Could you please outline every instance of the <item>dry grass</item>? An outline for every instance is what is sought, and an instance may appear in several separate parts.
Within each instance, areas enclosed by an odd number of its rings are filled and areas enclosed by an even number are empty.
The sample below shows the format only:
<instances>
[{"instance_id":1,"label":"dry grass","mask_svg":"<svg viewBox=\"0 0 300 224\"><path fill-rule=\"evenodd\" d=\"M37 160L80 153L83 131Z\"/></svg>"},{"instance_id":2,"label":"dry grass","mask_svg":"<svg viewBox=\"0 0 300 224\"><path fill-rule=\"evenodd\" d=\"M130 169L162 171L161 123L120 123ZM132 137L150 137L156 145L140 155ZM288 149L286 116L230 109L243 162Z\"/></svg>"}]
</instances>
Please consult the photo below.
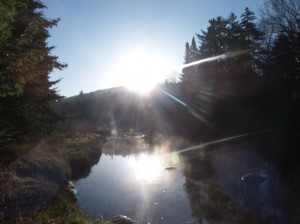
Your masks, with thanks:
<instances>
[{"instance_id":1,"label":"dry grass","mask_svg":"<svg viewBox=\"0 0 300 224\"><path fill-rule=\"evenodd\" d=\"M8 156L5 163L1 163L0 174L0 223L29 223L48 223L93 224L103 224L108 222L101 220L92 221L83 215L74 200L74 196L67 191L67 184L73 172L74 176L74 160L80 168L82 165L90 167L95 160L96 155L100 157L101 151L101 136L95 134L81 133L76 133L71 135L65 134L56 135L43 140L36 144L14 145L13 159Z\"/></svg>"}]
</instances>

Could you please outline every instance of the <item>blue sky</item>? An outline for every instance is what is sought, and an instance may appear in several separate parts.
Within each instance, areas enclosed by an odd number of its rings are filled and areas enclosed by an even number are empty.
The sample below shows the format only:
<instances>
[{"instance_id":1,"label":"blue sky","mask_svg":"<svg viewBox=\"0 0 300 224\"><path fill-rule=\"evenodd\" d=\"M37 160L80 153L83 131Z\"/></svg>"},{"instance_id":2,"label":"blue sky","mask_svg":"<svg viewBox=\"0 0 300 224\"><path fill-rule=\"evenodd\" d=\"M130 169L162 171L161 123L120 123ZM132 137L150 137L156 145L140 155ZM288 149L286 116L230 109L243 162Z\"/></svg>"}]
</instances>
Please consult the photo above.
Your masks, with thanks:
<instances>
[{"instance_id":1,"label":"blue sky","mask_svg":"<svg viewBox=\"0 0 300 224\"><path fill-rule=\"evenodd\" d=\"M91 0L87 1L79 0L43 0L48 9L44 12L47 18L61 18L59 24L50 31L51 37L48 41L50 46L56 46L52 53L58 56L60 61L67 63L69 67L61 71L54 71L51 75L52 80L62 78L61 82L57 85L61 95L70 96L78 94L80 90L88 92L111 87L121 84L119 80L132 79L121 67L126 63L133 63L134 57L140 57L137 52L141 49L151 55L147 60L158 59L165 62L170 66L181 65L183 61L185 42L190 41L195 34L207 28L208 20L217 16L227 17L233 11L238 17L247 6L258 15L258 7L262 5L263 0L211 0L207 1L201 0ZM150 63L150 67L155 66Z\"/></svg>"}]
</instances>

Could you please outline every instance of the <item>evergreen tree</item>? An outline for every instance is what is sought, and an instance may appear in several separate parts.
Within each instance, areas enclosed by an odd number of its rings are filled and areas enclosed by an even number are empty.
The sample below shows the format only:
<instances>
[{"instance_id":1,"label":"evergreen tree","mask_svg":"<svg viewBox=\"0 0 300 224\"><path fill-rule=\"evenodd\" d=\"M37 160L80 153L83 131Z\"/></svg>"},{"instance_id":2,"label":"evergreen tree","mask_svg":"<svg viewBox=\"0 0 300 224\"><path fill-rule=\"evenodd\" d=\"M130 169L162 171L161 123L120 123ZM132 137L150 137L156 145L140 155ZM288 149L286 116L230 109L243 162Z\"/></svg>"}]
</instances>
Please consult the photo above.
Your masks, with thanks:
<instances>
[{"instance_id":1,"label":"evergreen tree","mask_svg":"<svg viewBox=\"0 0 300 224\"><path fill-rule=\"evenodd\" d=\"M250 11L250 10L247 6L241 16L241 22L240 22L242 30L242 37L244 44L243 48L244 47L246 49L250 49L257 46L254 45L260 40L261 36L261 32L258 30L256 22L255 22L257 18L256 17L254 12Z\"/></svg>"},{"instance_id":2,"label":"evergreen tree","mask_svg":"<svg viewBox=\"0 0 300 224\"><path fill-rule=\"evenodd\" d=\"M219 16L219 17L209 20L209 25L206 31L200 31L203 33L197 35L199 42L200 47L199 48L199 59L205 59L211 57L220 55L226 53L230 50L229 45L230 41L228 37L229 32L228 27L228 20L224 18ZM225 66L225 60L215 60L217 61L208 62L198 65L198 75L201 76L201 82L203 85L210 79L214 79L219 76L223 76L228 72Z\"/></svg>"},{"instance_id":3,"label":"evergreen tree","mask_svg":"<svg viewBox=\"0 0 300 224\"><path fill-rule=\"evenodd\" d=\"M236 51L240 51L244 53L236 57L223 57L202 63L196 66L185 68L181 79L184 95L186 96L185 100L195 107L200 108L202 112L206 111L204 117L213 110L213 105L221 98L232 95L239 95L248 92L248 89L252 89L254 78L258 72L257 60L255 59L256 49L259 43L260 33L255 23L255 15L247 7L241 17L241 23L233 12L226 19L220 16L209 20L209 25L205 31L201 29L201 33L197 35L199 47L196 51L193 51L193 40L191 45L186 44L185 61L186 63L194 61L194 54L198 60L229 54ZM197 68L192 70L193 67Z\"/></svg>"},{"instance_id":4,"label":"evergreen tree","mask_svg":"<svg viewBox=\"0 0 300 224\"><path fill-rule=\"evenodd\" d=\"M194 62L198 60L198 50L196 44L194 36L192 39L191 45L187 42L185 46L185 53L184 60L184 64L188 64ZM196 66L190 66L188 67L183 69L183 73L181 77L181 81L184 82L188 81L189 80L193 80L195 81L196 76L197 78L197 73Z\"/></svg>"},{"instance_id":5,"label":"evergreen tree","mask_svg":"<svg viewBox=\"0 0 300 224\"><path fill-rule=\"evenodd\" d=\"M52 87L59 81L49 81L49 75L53 69L63 69L66 65L59 62L56 56L51 55L51 50L54 48L47 45L47 39L49 36L49 29L58 24L58 19L52 20L45 18L42 11L46 6L38 0L2 0L0 3L0 11L5 16L1 16L0 23L1 30L0 45L0 109L1 119L0 134L2 138L13 133L18 133L19 136L29 135L33 133L45 133L51 131L59 119L61 117L55 107L55 103L60 97Z\"/></svg>"},{"instance_id":6,"label":"evergreen tree","mask_svg":"<svg viewBox=\"0 0 300 224\"><path fill-rule=\"evenodd\" d=\"M202 31L202 33L197 35L200 44L199 51L199 58L204 59L210 57L237 51L249 50L248 52L238 57L226 58L224 59L206 63L198 66L198 70L202 75L209 76L223 77L230 75L240 76L248 74L258 73L257 63L255 60L255 54L259 46L261 35L255 23L255 14L247 8L241 16L241 22L238 21L235 14L231 13L228 18L219 17L209 20L209 26L206 31Z\"/></svg>"},{"instance_id":7,"label":"evergreen tree","mask_svg":"<svg viewBox=\"0 0 300 224\"><path fill-rule=\"evenodd\" d=\"M189 66L183 69L182 72L180 79L183 84L184 91L187 93L186 97L186 101L190 99L192 95L194 95L197 90L197 88L199 81L198 77L199 78L196 65L192 66ZM184 64L188 64L194 62L198 60L198 51L195 39L193 36L192 40L191 45L187 42L185 46Z\"/></svg>"},{"instance_id":8,"label":"evergreen tree","mask_svg":"<svg viewBox=\"0 0 300 224\"><path fill-rule=\"evenodd\" d=\"M198 59L198 48L197 48L195 39L193 36L192 41L190 46L191 62L197 61Z\"/></svg>"},{"instance_id":9,"label":"evergreen tree","mask_svg":"<svg viewBox=\"0 0 300 224\"><path fill-rule=\"evenodd\" d=\"M46 40L49 36L48 30L57 24L58 20L49 20L44 17L41 11L45 7L41 2L37 1L7 0L3 0L0 4L0 10L5 16L1 15L0 26L2 28L0 42L0 63L1 67L0 74L1 79L0 90L0 97L20 95L24 90L25 84L41 74L48 73L54 68L62 69L64 65L58 62L56 57L51 55L50 52L53 47L47 46Z\"/></svg>"},{"instance_id":10,"label":"evergreen tree","mask_svg":"<svg viewBox=\"0 0 300 224\"><path fill-rule=\"evenodd\" d=\"M219 16L219 17L209 20L209 25L206 32L202 30L202 34L197 34L200 46L200 57L201 59L213 56L216 56L227 52L227 44L226 46L227 40L227 20L222 17Z\"/></svg>"},{"instance_id":11,"label":"evergreen tree","mask_svg":"<svg viewBox=\"0 0 300 224\"><path fill-rule=\"evenodd\" d=\"M241 59L243 59L242 67L241 68L244 73L253 74L261 74L261 68L260 55L257 53L261 51L261 42L263 34L258 29L256 21L257 19L254 12L250 11L250 10L247 6L241 16L241 22L240 22L242 30L241 34L242 36L242 49L244 50L248 50L248 54L247 52Z\"/></svg>"},{"instance_id":12,"label":"evergreen tree","mask_svg":"<svg viewBox=\"0 0 300 224\"><path fill-rule=\"evenodd\" d=\"M227 44L230 51L232 51L241 50L242 48L241 43L242 35L242 29L241 25L237 19L237 17L234 13L230 13L229 17L227 19Z\"/></svg>"},{"instance_id":13,"label":"evergreen tree","mask_svg":"<svg viewBox=\"0 0 300 224\"><path fill-rule=\"evenodd\" d=\"M191 62L191 54L190 47L188 42L186 42L185 47L185 52L184 61L185 59L184 64L187 64Z\"/></svg>"}]
</instances>

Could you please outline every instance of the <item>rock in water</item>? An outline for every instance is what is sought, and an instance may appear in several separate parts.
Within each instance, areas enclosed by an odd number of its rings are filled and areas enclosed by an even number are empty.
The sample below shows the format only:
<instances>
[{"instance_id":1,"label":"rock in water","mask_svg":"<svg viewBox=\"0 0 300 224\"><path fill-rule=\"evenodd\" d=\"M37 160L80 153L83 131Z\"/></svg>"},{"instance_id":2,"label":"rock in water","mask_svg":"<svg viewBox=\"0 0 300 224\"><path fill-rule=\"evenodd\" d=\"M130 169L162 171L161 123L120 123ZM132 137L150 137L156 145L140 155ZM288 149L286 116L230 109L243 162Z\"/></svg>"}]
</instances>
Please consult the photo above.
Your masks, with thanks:
<instances>
[{"instance_id":1,"label":"rock in water","mask_svg":"<svg viewBox=\"0 0 300 224\"><path fill-rule=\"evenodd\" d=\"M134 223L131 219L126 216L120 215L116 216L114 216L111 221L113 224L134 224Z\"/></svg>"},{"instance_id":2,"label":"rock in water","mask_svg":"<svg viewBox=\"0 0 300 224\"><path fill-rule=\"evenodd\" d=\"M166 167L165 170L175 170L177 168L173 167Z\"/></svg>"},{"instance_id":3,"label":"rock in water","mask_svg":"<svg viewBox=\"0 0 300 224\"><path fill-rule=\"evenodd\" d=\"M77 194L77 190L76 190L74 185L72 181L69 181L68 185L67 190L73 194L75 196Z\"/></svg>"},{"instance_id":4,"label":"rock in water","mask_svg":"<svg viewBox=\"0 0 300 224\"><path fill-rule=\"evenodd\" d=\"M267 178L264 176L254 173L248 173L244 175L243 175L240 180L243 184L247 183L248 184L260 184L264 182Z\"/></svg>"}]
</instances>

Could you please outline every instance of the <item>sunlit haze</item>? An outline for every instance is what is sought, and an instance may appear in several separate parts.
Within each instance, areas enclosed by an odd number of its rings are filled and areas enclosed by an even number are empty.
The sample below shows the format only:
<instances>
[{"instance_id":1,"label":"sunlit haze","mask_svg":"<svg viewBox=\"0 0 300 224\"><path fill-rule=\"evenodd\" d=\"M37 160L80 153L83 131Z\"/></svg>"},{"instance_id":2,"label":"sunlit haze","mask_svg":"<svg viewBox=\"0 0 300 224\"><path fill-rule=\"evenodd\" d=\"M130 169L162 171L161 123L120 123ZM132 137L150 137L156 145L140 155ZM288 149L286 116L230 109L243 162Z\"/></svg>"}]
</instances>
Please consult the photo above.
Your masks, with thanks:
<instances>
[{"instance_id":1,"label":"sunlit haze","mask_svg":"<svg viewBox=\"0 0 300 224\"><path fill-rule=\"evenodd\" d=\"M55 70L50 77L54 80L63 79L56 85L61 95L68 96L77 95L82 89L84 93L117 86L124 83L135 89L146 90L151 88L155 84L164 80L173 71L166 71L166 65L175 66L181 66L184 60L185 43L191 41L192 37L206 29L209 19L219 16L227 17L232 11L239 17L247 5L258 14L258 7L262 4L263 0L230 0L226 1L220 0L203 1L197 0L175 1L168 0L164 1L155 0L151 1L132 0L128 1L117 0L107 1L92 1L88 2L68 0L43 0L47 8L44 12L47 18L62 18L57 27L50 30L49 45L57 47L51 53L58 56L60 61L67 63L68 67L62 71Z\"/></svg>"},{"instance_id":2,"label":"sunlit haze","mask_svg":"<svg viewBox=\"0 0 300 224\"><path fill-rule=\"evenodd\" d=\"M112 67L109 73L112 81L113 81L112 85L116 85L127 86L131 90L135 91L139 93L145 93L149 91L155 87L159 83L163 82L166 78L165 75L172 69L166 58L164 58L158 54L152 53L149 49L141 48L134 51L129 52L119 59L115 63Z\"/></svg>"}]
</instances>

